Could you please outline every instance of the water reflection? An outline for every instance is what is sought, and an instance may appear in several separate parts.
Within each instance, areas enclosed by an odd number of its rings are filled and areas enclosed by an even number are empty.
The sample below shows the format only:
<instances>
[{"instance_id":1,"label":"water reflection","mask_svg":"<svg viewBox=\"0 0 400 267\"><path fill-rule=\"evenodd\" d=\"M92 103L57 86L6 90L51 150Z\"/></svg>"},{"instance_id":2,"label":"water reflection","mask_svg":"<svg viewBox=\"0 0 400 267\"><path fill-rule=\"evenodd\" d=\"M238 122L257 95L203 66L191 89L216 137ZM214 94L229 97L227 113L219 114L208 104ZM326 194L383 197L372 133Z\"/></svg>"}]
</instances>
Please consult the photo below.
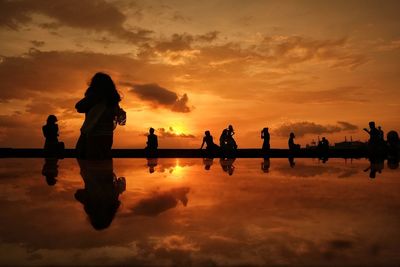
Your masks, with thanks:
<instances>
[{"instance_id":1,"label":"water reflection","mask_svg":"<svg viewBox=\"0 0 400 267\"><path fill-rule=\"evenodd\" d=\"M46 181L49 186L53 186L57 183L57 179L56 178L58 175L58 158L45 158L45 162L42 169L42 174L46 179Z\"/></svg>"},{"instance_id":2,"label":"water reflection","mask_svg":"<svg viewBox=\"0 0 400 267\"><path fill-rule=\"evenodd\" d=\"M78 162L67 158L59 162L46 160L44 168L42 159L3 159L0 168L0 222L1 249L0 266L32 265L41 266L68 265L67 259L74 259L77 265L88 265L205 266L340 266L344 261L347 265L394 266L400 261L399 249L400 245L400 188L399 169L388 168L385 162L380 174L376 169L377 180L368 179L371 170L363 171L372 164L366 159L347 161L333 158L324 164L317 159L296 158L295 168L291 167L287 159L238 159L234 161L222 161L224 172L218 166L205 169L214 162L209 159L164 159L160 158L150 175L146 159L117 159L99 162ZM41 171L57 177L57 187L50 187L44 184L43 179L31 179L40 175ZM131 180L126 184L115 174ZM230 169L234 169L234 177L227 178ZM58 171L53 167L59 165Z\"/></svg>"},{"instance_id":3,"label":"water reflection","mask_svg":"<svg viewBox=\"0 0 400 267\"><path fill-rule=\"evenodd\" d=\"M157 166L158 162L158 158L148 158L147 161L147 165L149 169L149 173L154 173L155 171L155 167Z\"/></svg>"},{"instance_id":4,"label":"water reflection","mask_svg":"<svg viewBox=\"0 0 400 267\"><path fill-rule=\"evenodd\" d=\"M87 214L92 225L97 230L101 230L109 227L120 205L119 196L121 193L125 191L126 185L125 178L123 177L117 178L113 171L113 160L78 160L81 176L84 182L84 189L78 189L75 194L75 199L84 205L84 209Z\"/></svg>"},{"instance_id":5,"label":"water reflection","mask_svg":"<svg viewBox=\"0 0 400 267\"><path fill-rule=\"evenodd\" d=\"M268 158L264 158L264 160L265 161L261 162L261 169L264 173L268 173L269 172L270 164L270 159Z\"/></svg>"},{"instance_id":6,"label":"water reflection","mask_svg":"<svg viewBox=\"0 0 400 267\"><path fill-rule=\"evenodd\" d=\"M203 158L203 161L204 169L208 171L212 168L211 167L213 164L214 159L212 158Z\"/></svg>"},{"instance_id":7,"label":"water reflection","mask_svg":"<svg viewBox=\"0 0 400 267\"><path fill-rule=\"evenodd\" d=\"M220 164L223 171L229 174L230 176L233 175L235 168L236 167L232 164L234 163L236 159L234 158L221 158L220 160Z\"/></svg>"},{"instance_id":8,"label":"water reflection","mask_svg":"<svg viewBox=\"0 0 400 267\"><path fill-rule=\"evenodd\" d=\"M191 189L187 187L182 187L180 188L176 188L166 191L153 193L153 195L144 199L140 200L132 209L133 210L133 214L153 217L157 216L161 213L173 208L177 206L179 200L186 208L188 201L187 195Z\"/></svg>"}]
</instances>

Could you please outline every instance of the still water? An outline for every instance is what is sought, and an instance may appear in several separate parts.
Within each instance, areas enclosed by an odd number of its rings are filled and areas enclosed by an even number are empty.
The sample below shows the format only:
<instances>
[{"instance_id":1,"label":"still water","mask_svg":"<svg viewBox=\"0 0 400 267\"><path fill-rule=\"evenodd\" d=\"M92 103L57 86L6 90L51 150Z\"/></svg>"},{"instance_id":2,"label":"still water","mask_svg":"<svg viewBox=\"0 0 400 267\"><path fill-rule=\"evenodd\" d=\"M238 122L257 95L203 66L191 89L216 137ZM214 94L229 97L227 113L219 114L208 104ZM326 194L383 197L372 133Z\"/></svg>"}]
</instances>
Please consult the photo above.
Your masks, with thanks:
<instances>
[{"instance_id":1,"label":"still water","mask_svg":"<svg viewBox=\"0 0 400 267\"><path fill-rule=\"evenodd\" d=\"M0 265L155 265L196 266L273 265L306 266L400 265L400 169L386 163L371 164L366 160L329 159L326 164L314 159L297 159L293 162L283 159L239 159L232 161L193 159L117 159L100 162L78 162L73 159L54 160L34 159L0 159Z\"/></svg>"}]
</instances>

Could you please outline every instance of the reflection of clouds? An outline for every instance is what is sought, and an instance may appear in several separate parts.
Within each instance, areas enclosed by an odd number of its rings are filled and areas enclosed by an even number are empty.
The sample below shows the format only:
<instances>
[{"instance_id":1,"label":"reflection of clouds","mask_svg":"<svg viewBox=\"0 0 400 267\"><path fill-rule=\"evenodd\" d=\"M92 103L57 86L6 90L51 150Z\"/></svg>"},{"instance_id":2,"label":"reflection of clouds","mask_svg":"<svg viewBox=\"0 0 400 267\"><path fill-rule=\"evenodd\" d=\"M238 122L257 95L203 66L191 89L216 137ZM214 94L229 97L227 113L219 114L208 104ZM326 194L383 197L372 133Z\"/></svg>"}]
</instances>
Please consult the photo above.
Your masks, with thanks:
<instances>
[{"instance_id":1,"label":"reflection of clouds","mask_svg":"<svg viewBox=\"0 0 400 267\"><path fill-rule=\"evenodd\" d=\"M144 159L122 159L114 160L118 174L125 173L129 185L140 190L127 189L120 197L122 204L109 229L99 232L92 229L80 204L72 198L77 188L83 188L75 160L64 159L60 165L59 172L60 179L55 188L48 187L41 176L42 159L37 161L15 177L0 179L0 186L17 185L27 198L10 201L0 193L1 222L0 229L0 251L5 252L0 258L0 265L21 265L25 264L52 265L70 263L72 258L77 265L176 265L180 266L271 265L320 265L338 266L345 262L349 265L395 265L400 259L397 252L399 236L398 223L400 219L397 211L399 200L397 172L382 172L383 179L378 179L373 183L360 171L370 164L366 161L350 165L338 164L334 158L320 168L333 167L339 170L322 173L322 177L336 176L347 170L359 170L355 176L361 179L328 179L322 183L315 179L289 179L278 168L290 168L286 159L271 159L270 179L261 172L259 159L238 159L234 164L238 166L232 179L226 179L226 174L219 169L205 173L200 159L180 159L180 165L189 165L190 179L185 180L185 186L172 188L169 179L161 179L149 174ZM144 216L135 216L133 207L145 202L143 208L156 206ZM162 200L172 198L178 203L175 209L168 206L157 206ZM318 163L304 159L296 159L301 170L304 165L311 167ZM190 185L190 205L182 209L184 200ZM15 165L6 172L13 173L24 164ZM58 192L54 189L59 187L65 190ZM165 162L173 164L175 159Z\"/></svg>"},{"instance_id":2,"label":"reflection of clouds","mask_svg":"<svg viewBox=\"0 0 400 267\"><path fill-rule=\"evenodd\" d=\"M187 205L188 201L187 195L190 190L188 187L184 187L180 188L175 188L168 191L163 192L159 192L153 193L153 196L141 200L132 208L133 214L137 215L152 216L158 216L159 214L177 206L179 200L185 207Z\"/></svg>"},{"instance_id":3,"label":"reflection of clouds","mask_svg":"<svg viewBox=\"0 0 400 267\"><path fill-rule=\"evenodd\" d=\"M286 164L279 165L275 168L279 173L279 174L284 176L299 177L311 177L322 176L326 175L335 176L339 178L345 178L350 177L356 175L359 171L358 169L346 166L328 165L330 164L318 165L306 165L304 162L296 163L295 167L291 167ZM300 161L298 158L297 161Z\"/></svg>"}]
</instances>

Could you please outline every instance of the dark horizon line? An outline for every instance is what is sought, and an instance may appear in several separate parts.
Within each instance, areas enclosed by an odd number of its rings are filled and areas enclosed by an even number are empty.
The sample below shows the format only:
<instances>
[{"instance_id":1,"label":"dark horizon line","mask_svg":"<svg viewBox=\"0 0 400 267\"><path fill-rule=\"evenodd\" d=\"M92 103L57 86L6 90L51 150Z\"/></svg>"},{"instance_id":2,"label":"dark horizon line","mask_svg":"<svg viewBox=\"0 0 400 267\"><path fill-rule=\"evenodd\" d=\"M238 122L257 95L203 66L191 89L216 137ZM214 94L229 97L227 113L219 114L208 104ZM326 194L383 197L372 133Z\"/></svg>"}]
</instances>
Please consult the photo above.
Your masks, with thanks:
<instances>
[{"instance_id":1,"label":"dark horizon line","mask_svg":"<svg viewBox=\"0 0 400 267\"><path fill-rule=\"evenodd\" d=\"M291 151L287 149L274 148L264 152L261 148L241 148L231 155L232 158L264 158L268 157L273 158L286 158L290 157L305 158L317 158L321 157L321 153L316 149L302 148L297 151ZM221 153L214 153L210 154L206 149L192 148L185 148L181 149L171 148L166 148L157 150L157 158L221 158ZM0 148L0 158L42 158L46 157L43 148ZM359 148L333 148L323 155L332 158L363 158L368 156L367 150ZM148 158L145 149L136 149L116 148L112 150L112 158ZM65 149L62 154L62 158L76 158L75 149Z\"/></svg>"}]
</instances>

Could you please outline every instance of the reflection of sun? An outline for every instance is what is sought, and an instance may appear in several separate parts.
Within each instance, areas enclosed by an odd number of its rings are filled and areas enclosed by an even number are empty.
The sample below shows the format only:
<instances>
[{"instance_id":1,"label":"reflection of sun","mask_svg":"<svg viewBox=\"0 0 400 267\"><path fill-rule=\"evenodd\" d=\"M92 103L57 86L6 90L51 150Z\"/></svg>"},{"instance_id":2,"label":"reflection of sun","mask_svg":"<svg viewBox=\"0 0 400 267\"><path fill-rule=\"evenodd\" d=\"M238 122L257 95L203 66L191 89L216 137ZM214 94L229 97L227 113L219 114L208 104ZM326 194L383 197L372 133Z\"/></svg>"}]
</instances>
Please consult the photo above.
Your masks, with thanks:
<instances>
[{"instance_id":1,"label":"reflection of sun","mask_svg":"<svg viewBox=\"0 0 400 267\"><path fill-rule=\"evenodd\" d=\"M183 178L185 172L185 168L179 165L179 159L176 160L176 165L170 169L170 171L171 177L176 178Z\"/></svg>"}]
</instances>

